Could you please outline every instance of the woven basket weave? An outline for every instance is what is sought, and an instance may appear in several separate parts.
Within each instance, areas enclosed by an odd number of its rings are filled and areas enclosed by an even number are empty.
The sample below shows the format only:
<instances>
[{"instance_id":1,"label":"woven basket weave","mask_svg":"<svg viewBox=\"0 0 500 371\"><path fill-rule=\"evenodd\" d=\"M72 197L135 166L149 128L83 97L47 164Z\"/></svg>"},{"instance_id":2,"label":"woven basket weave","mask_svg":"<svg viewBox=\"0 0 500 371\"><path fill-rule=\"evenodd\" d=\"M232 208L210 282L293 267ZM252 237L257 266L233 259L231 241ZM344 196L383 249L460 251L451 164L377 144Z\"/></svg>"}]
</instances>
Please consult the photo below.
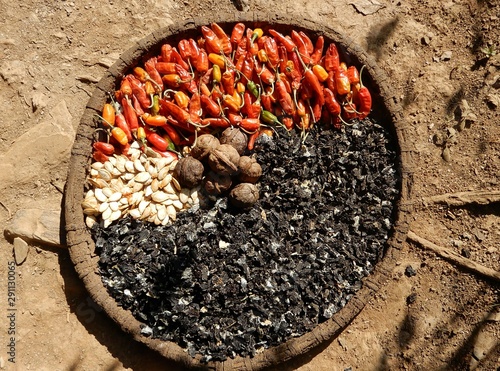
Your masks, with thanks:
<instances>
[{"instance_id":1,"label":"woven basket weave","mask_svg":"<svg viewBox=\"0 0 500 371\"><path fill-rule=\"evenodd\" d=\"M152 33L123 54L98 83L92 96L88 102L80 123L72 151L65 195L65 221L67 240L71 258L77 272L93 300L104 309L107 315L136 340L159 352L165 358L188 368L224 370L257 370L277 365L302 356L341 333L360 312L378 289L385 283L392 270L408 230L406 216L411 211L407 203L412 181L411 161L413 152L406 141L404 118L395 96L390 93L387 76L365 52L340 33L328 26L317 22L268 13L237 13L228 14L218 13L177 23ZM250 27L263 27L270 26L285 33L292 29L303 30L313 38L321 33L325 38L325 43L336 42L342 59L349 64L366 65L362 81L371 88L373 99L373 116L388 127L397 140L399 160L398 168L401 179L401 195L398 203L393 231L388 241L384 257L376 266L374 270L363 282L363 286L347 304L330 319L304 335L262 352L251 358L238 357L221 362L202 363L199 357L192 358L177 344L146 337L140 334L140 322L128 311L119 306L106 290L98 271L98 257L95 253L95 245L85 224L81 205L84 195L84 184L92 157L92 142L96 124L95 115L100 113L109 93L114 91L122 76L147 57L159 54L160 46L166 42L176 43L180 38L198 36L200 26L216 22L228 30L237 22L243 22Z\"/></svg>"}]
</instances>

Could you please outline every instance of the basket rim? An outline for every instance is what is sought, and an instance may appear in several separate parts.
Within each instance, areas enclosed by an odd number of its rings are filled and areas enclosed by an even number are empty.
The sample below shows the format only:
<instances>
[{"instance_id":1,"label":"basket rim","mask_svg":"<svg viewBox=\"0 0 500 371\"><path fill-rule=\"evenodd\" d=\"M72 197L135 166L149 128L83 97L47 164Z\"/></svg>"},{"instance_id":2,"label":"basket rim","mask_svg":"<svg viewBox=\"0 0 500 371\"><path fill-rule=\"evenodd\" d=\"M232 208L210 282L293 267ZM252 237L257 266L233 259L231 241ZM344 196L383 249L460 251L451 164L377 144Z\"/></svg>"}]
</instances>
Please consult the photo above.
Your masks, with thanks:
<instances>
[{"instance_id":1,"label":"basket rim","mask_svg":"<svg viewBox=\"0 0 500 371\"><path fill-rule=\"evenodd\" d=\"M201 18L188 19L160 29L145 37L120 56L100 80L87 104L81 119L71 154L65 192L65 216L66 238L71 259L76 271L93 300L100 305L108 316L135 339L161 354L165 358L189 368L256 370L280 364L307 353L321 344L337 336L352 322L378 290L384 285L395 266L408 230L409 203L412 178L411 161L413 152L405 134L405 120L395 95L391 95L386 74L364 50L338 31L320 22L279 14L255 12L243 13L242 12L209 14ZM237 357L223 361L201 362L201 356L191 357L178 345L172 342L146 337L141 334L141 323L128 311L119 306L106 290L98 272L98 256L94 253L95 245L85 224L83 212L80 205L83 198L86 170L90 164L93 132L95 128L94 115L99 114L109 91L113 91L119 79L146 55L154 50L158 50L163 43L186 33L194 33L202 26L215 21L222 26L242 22L251 26L271 25L277 29L292 27L323 35L337 44L344 55L365 66L370 80L378 88L377 93L381 111L393 130L398 153L400 178L400 200L395 204L396 213L393 230L388 240L385 255L375 266L371 274L364 279L362 288L348 301L346 305L329 319L302 336L291 339L280 345L266 349L253 357Z\"/></svg>"}]
</instances>

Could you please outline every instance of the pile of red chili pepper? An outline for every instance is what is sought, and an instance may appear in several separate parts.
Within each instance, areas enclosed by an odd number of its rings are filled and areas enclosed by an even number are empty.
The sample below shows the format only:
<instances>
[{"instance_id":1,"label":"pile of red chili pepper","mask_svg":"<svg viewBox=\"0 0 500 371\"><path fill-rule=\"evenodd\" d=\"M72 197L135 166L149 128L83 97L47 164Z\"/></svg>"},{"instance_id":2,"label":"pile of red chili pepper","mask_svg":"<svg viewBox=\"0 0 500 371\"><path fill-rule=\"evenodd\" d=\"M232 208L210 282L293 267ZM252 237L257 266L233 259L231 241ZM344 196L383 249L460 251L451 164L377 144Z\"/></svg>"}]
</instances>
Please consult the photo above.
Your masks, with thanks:
<instances>
[{"instance_id":1,"label":"pile of red chili pepper","mask_svg":"<svg viewBox=\"0 0 500 371\"><path fill-rule=\"evenodd\" d=\"M265 34L262 28L249 29L242 23L236 23L229 35L216 23L201 27L201 35L196 39L182 39L175 45L168 43L161 46L161 54L150 58L122 78L119 90L115 92L111 102L105 104L102 114L102 120L110 134L109 143L101 142L94 143L94 160L103 162L114 153L126 153L131 141L136 140L163 156L175 156L175 149L185 145L191 145L199 134L210 133L232 126L244 131L249 135L248 148L252 149L258 135L274 125L280 125L289 130L297 128L305 133L316 123L320 121L338 128L344 123L354 118L363 119L370 113L372 101L369 90L363 85L360 75L362 71L341 61L335 42L325 46L324 36L320 36L313 42L305 32L292 30L288 36L271 28Z\"/></svg>"}]
</instances>

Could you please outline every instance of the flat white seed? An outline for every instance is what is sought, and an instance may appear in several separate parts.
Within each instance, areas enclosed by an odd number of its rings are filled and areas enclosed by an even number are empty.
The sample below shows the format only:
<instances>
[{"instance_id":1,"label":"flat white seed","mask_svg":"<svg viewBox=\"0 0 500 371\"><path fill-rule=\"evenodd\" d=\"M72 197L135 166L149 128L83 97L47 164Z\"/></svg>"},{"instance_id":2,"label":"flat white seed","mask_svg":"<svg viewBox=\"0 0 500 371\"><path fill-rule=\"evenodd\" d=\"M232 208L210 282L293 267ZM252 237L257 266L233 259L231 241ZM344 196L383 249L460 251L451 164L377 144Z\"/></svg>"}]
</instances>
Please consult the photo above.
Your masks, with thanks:
<instances>
[{"instance_id":1,"label":"flat white seed","mask_svg":"<svg viewBox=\"0 0 500 371\"><path fill-rule=\"evenodd\" d=\"M190 198L195 202L197 202L199 198L198 197L198 190L194 190L196 191L191 191L190 194Z\"/></svg>"},{"instance_id":2,"label":"flat white seed","mask_svg":"<svg viewBox=\"0 0 500 371\"><path fill-rule=\"evenodd\" d=\"M150 165L147 170L150 174L152 178L157 178L158 174L158 171L155 166Z\"/></svg>"},{"instance_id":3,"label":"flat white seed","mask_svg":"<svg viewBox=\"0 0 500 371\"><path fill-rule=\"evenodd\" d=\"M168 214L162 221L161 225L165 226L166 225L170 222L170 220L168 216Z\"/></svg>"},{"instance_id":4,"label":"flat white seed","mask_svg":"<svg viewBox=\"0 0 500 371\"><path fill-rule=\"evenodd\" d=\"M176 194L176 190L174 188L172 184L172 182L168 183L165 187L164 185L163 189L166 193L175 194Z\"/></svg>"},{"instance_id":5,"label":"flat white seed","mask_svg":"<svg viewBox=\"0 0 500 371\"><path fill-rule=\"evenodd\" d=\"M180 192L182 188L180 184L176 178L172 177L172 181L171 182L173 186L176 190Z\"/></svg>"},{"instance_id":6,"label":"flat white seed","mask_svg":"<svg viewBox=\"0 0 500 371\"><path fill-rule=\"evenodd\" d=\"M168 199L163 202L162 203L163 205L168 206L173 204L173 200L172 199Z\"/></svg>"},{"instance_id":7,"label":"flat white seed","mask_svg":"<svg viewBox=\"0 0 500 371\"><path fill-rule=\"evenodd\" d=\"M179 199L183 204L187 203L190 197L190 190L186 188L182 188L179 194Z\"/></svg>"},{"instance_id":8,"label":"flat white seed","mask_svg":"<svg viewBox=\"0 0 500 371\"><path fill-rule=\"evenodd\" d=\"M144 197L151 197L153 193L153 189L152 189L151 185L148 185L144 190Z\"/></svg>"},{"instance_id":9,"label":"flat white seed","mask_svg":"<svg viewBox=\"0 0 500 371\"><path fill-rule=\"evenodd\" d=\"M130 149L128 153L132 161L134 161L140 157L142 152L140 150L136 149Z\"/></svg>"},{"instance_id":10,"label":"flat white seed","mask_svg":"<svg viewBox=\"0 0 500 371\"><path fill-rule=\"evenodd\" d=\"M115 177L117 177L121 176L123 172L121 172L118 168L114 168L111 172L111 175Z\"/></svg>"},{"instance_id":11,"label":"flat white seed","mask_svg":"<svg viewBox=\"0 0 500 371\"><path fill-rule=\"evenodd\" d=\"M85 209L91 208L98 209L99 204L95 198L91 199L92 198L87 198L83 200L81 204L82 208Z\"/></svg>"},{"instance_id":12,"label":"flat white seed","mask_svg":"<svg viewBox=\"0 0 500 371\"><path fill-rule=\"evenodd\" d=\"M129 210L129 214L133 217L132 218L136 219L140 219L141 217L141 212L137 209L133 209Z\"/></svg>"},{"instance_id":13,"label":"flat white seed","mask_svg":"<svg viewBox=\"0 0 500 371\"><path fill-rule=\"evenodd\" d=\"M91 189L87 191L85 195L85 198L91 197L95 197L94 194L94 189Z\"/></svg>"},{"instance_id":14,"label":"flat white seed","mask_svg":"<svg viewBox=\"0 0 500 371\"><path fill-rule=\"evenodd\" d=\"M125 172L126 173L122 174L120 178L124 181L126 182L129 181L134 178L135 175L133 173Z\"/></svg>"},{"instance_id":15,"label":"flat white seed","mask_svg":"<svg viewBox=\"0 0 500 371\"><path fill-rule=\"evenodd\" d=\"M102 203L103 202L107 201L107 196L103 193L103 189L101 188L96 188L94 192L95 196L98 201Z\"/></svg>"},{"instance_id":16,"label":"flat white seed","mask_svg":"<svg viewBox=\"0 0 500 371\"><path fill-rule=\"evenodd\" d=\"M147 172L141 172L135 176L134 179L135 182L143 183L144 184L151 180L151 175Z\"/></svg>"},{"instance_id":17,"label":"flat white seed","mask_svg":"<svg viewBox=\"0 0 500 371\"><path fill-rule=\"evenodd\" d=\"M128 199L126 197L122 197L118 202L122 205L127 205L128 207Z\"/></svg>"},{"instance_id":18,"label":"flat white seed","mask_svg":"<svg viewBox=\"0 0 500 371\"><path fill-rule=\"evenodd\" d=\"M144 186L143 184L139 183L134 183L133 187L132 188L133 192L138 192L142 190Z\"/></svg>"},{"instance_id":19,"label":"flat white seed","mask_svg":"<svg viewBox=\"0 0 500 371\"><path fill-rule=\"evenodd\" d=\"M149 208L150 206L151 212L152 214L156 214L157 212L157 210L156 205L158 205L154 203L150 203Z\"/></svg>"},{"instance_id":20,"label":"flat white seed","mask_svg":"<svg viewBox=\"0 0 500 371\"><path fill-rule=\"evenodd\" d=\"M102 189L102 193L107 197L109 198L114 192L112 188L108 187L106 187Z\"/></svg>"},{"instance_id":21,"label":"flat white seed","mask_svg":"<svg viewBox=\"0 0 500 371\"><path fill-rule=\"evenodd\" d=\"M169 197L170 196L166 193L162 191L156 191L158 192L154 192L151 196L152 200L159 203L166 201Z\"/></svg>"},{"instance_id":22,"label":"flat white seed","mask_svg":"<svg viewBox=\"0 0 500 371\"><path fill-rule=\"evenodd\" d=\"M109 203L107 202L103 202L103 203L99 205L98 210L101 214L102 213L108 209L109 207Z\"/></svg>"},{"instance_id":23,"label":"flat white seed","mask_svg":"<svg viewBox=\"0 0 500 371\"><path fill-rule=\"evenodd\" d=\"M122 192L124 185L123 180L119 178L115 178L110 181L110 188L112 188L114 192Z\"/></svg>"},{"instance_id":24,"label":"flat white seed","mask_svg":"<svg viewBox=\"0 0 500 371\"><path fill-rule=\"evenodd\" d=\"M98 178L88 178L89 182L96 188L103 188L107 186L108 186L108 184L104 179Z\"/></svg>"},{"instance_id":25,"label":"flat white seed","mask_svg":"<svg viewBox=\"0 0 500 371\"><path fill-rule=\"evenodd\" d=\"M151 184L150 186L153 192L154 192L158 191L160 182L156 179L157 178L153 179Z\"/></svg>"},{"instance_id":26,"label":"flat white seed","mask_svg":"<svg viewBox=\"0 0 500 371\"><path fill-rule=\"evenodd\" d=\"M169 165L174 161L173 157L163 157L159 158L156 164L156 169L157 167L158 171L165 167Z\"/></svg>"},{"instance_id":27,"label":"flat white seed","mask_svg":"<svg viewBox=\"0 0 500 371\"><path fill-rule=\"evenodd\" d=\"M129 160L125 162L125 168L128 173L135 173L136 171L135 172L134 162Z\"/></svg>"},{"instance_id":28,"label":"flat white seed","mask_svg":"<svg viewBox=\"0 0 500 371\"><path fill-rule=\"evenodd\" d=\"M120 218L122 214L121 210L115 210L117 211L113 211L108 219L111 221L114 221L119 219Z\"/></svg>"},{"instance_id":29,"label":"flat white seed","mask_svg":"<svg viewBox=\"0 0 500 371\"><path fill-rule=\"evenodd\" d=\"M95 162L91 164L91 168L97 170L102 169L104 167L104 163L100 162Z\"/></svg>"},{"instance_id":30,"label":"flat white seed","mask_svg":"<svg viewBox=\"0 0 500 371\"><path fill-rule=\"evenodd\" d=\"M176 216L177 212L174 206L172 205L168 205L167 208L167 213L169 217L172 221L174 221L176 220Z\"/></svg>"},{"instance_id":31,"label":"flat white seed","mask_svg":"<svg viewBox=\"0 0 500 371\"><path fill-rule=\"evenodd\" d=\"M114 192L109 196L108 197L108 201L111 202L117 201L121 199L122 197L122 193L120 192Z\"/></svg>"},{"instance_id":32,"label":"flat white seed","mask_svg":"<svg viewBox=\"0 0 500 371\"><path fill-rule=\"evenodd\" d=\"M167 213L166 206L160 204L156 206L157 212L157 217L162 221L166 216L167 218Z\"/></svg>"},{"instance_id":33,"label":"flat white seed","mask_svg":"<svg viewBox=\"0 0 500 371\"><path fill-rule=\"evenodd\" d=\"M114 157L109 157L109 160L107 162L111 164L113 166L115 166L116 162L116 158Z\"/></svg>"},{"instance_id":34,"label":"flat white seed","mask_svg":"<svg viewBox=\"0 0 500 371\"><path fill-rule=\"evenodd\" d=\"M86 215L85 221L86 225L88 228L92 228L93 226L97 221L96 217L93 215L88 215L87 217Z\"/></svg>"},{"instance_id":35,"label":"flat white seed","mask_svg":"<svg viewBox=\"0 0 500 371\"><path fill-rule=\"evenodd\" d=\"M111 224L113 222L107 219L104 219L103 222L103 228L106 228L110 226Z\"/></svg>"},{"instance_id":36,"label":"flat white seed","mask_svg":"<svg viewBox=\"0 0 500 371\"><path fill-rule=\"evenodd\" d=\"M111 157L108 162L107 160L104 164L104 169L111 173L113 171L114 167L113 163L111 161ZM116 164L116 159L112 157L115 162Z\"/></svg>"},{"instance_id":37,"label":"flat white seed","mask_svg":"<svg viewBox=\"0 0 500 371\"><path fill-rule=\"evenodd\" d=\"M140 149L140 145L141 146L139 142L135 140L130 144L130 148L133 149Z\"/></svg>"},{"instance_id":38,"label":"flat white seed","mask_svg":"<svg viewBox=\"0 0 500 371\"><path fill-rule=\"evenodd\" d=\"M127 160L125 157L120 156L118 157L117 158L117 162L116 160L115 168L122 173L123 173L126 171L125 166L125 164Z\"/></svg>"},{"instance_id":39,"label":"flat white seed","mask_svg":"<svg viewBox=\"0 0 500 371\"><path fill-rule=\"evenodd\" d=\"M94 178L98 177L98 170L92 168L90 171L90 175L93 179Z\"/></svg>"},{"instance_id":40,"label":"flat white seed","mask_svg":"<svg viewBox=\"0 0 500 371\"><path fill-rule=\"evenodd\" d=\"M109 171L105 169L99 169L98 172L98 177L106 181L107 182L109 182L113 177Z\"/></svg>"},{"instance_id":41,"label":"flat white seed","mask_svg":"<svg viewBox=\"0 0 500 371\"><path fill-rule=\"evenodd\" d=\"M175 168L178 162L178 160L174 160L170 163L169 167L172 172Z\"/></svg>"},{"instance_id":42,"label":"flat white seed","mask_svg":"<svg viewBox=\"0 0 500 371\"><path fill-rule=\"evenodd\" d=\"M130 205L134 206L139 205L139 204L143 199L144 193L143 191L139 191L139 192L134 193L130 196L129 203Z\"/></svg>"},{"instance_id":43,"label":"flat white seed","mask_svg":"<svg viewBox=\"0 0 500 371\"><path fill-rule=\"evenodd\" d=\"M84 214L88 216L94 216L99 214L98 210L96 208L92 207L90 208L85 208L83 211Z\"/></svg>"},{"instance_id":44,"label":"flat white seed","mask_svg":"<svg viewBox=\"0 0 500 371\"><path fill-rule=\"evenodd\" d=\"M162 180L170 173L170 169L168 167L164 167L160 169L159 168L157 175L158 180Z\"/></svg>"},{"instance_id":45,"label":"flat white seed","mask_svg":"<svg viewBox=\"0 0 500 371\"><path fill-rule=\"evenodd\" d=\"M154 223L154 221L156 217L156 216L157 215L153 214L149 216L146 220L151 223Z\"/></svg>"},{"instance_id":46,"label":"flat white seed","mask_svg":"<svg viewBox=\"0 0 500 371\"><path fill-rule=\"evenodd\" d=\"M108 220L110 217L113 211L108 207L109 208L107 208L102 212L102 216L103 220Z\"/></svg>"},{"instance_id":47,"label":"flat white seed","mask_svg":"<svg viewBox=\"0 0 500 371\"><path fill-rule=\"evenodd\" d=\"M159 188L161 189L167 187L169 185L170 185L172 179L172 175L170 174L168 174L165 178L160 181Z\"/></svg>"},{"instance_id":48,"label":"flat white seed","mask_svg":"<svg viewBox=\"0 0 500 371\"><path fill-rule=\"evenodd\" d=\"M176 209L180 211L181 210L182 210L184 205L183 204L181 201L177 200L173 200L173 204L172 204Z\"/></svg>"},{"instance_id":49,"label":"flat white seed","mask_svg":"<svg viewBox=\"0 0 500 371\"><path fill-rule=\"evenodd\" d=\"M141 215L141 218L144 219L148 218L151 214L151 207L149 204L144 210Z\"/></svg>"},{"instance_id":50,"label":"flat white seed","mask_svg":"<svg viewBox=\"0 0 500 371\"><path fill-rule=\"evenodd\" d=\"M119 202L115 201L114 202L110 202L109 204L109 208L113 211L117 211L120 209L120 205Z\"/></svg>"},{"instance_id":51,"label":"flat white seed","mask_svg":"<svg viewBox=\"0 0 500 371\"><path fill-rule=\"evenodd\" d=\"M144 200L143 200L139 202L138 207L139 210L141 214L142 214L148 205L149 205L150 201Z\"/></svg>"},{"instance_id":52,"label":"flat white seed","mask_svg":"<svg viewBox=\"0 0 500 371\"><path fill-rule=\"evenodd\" d=\"M134 167L138 172L145 172L146 170L144 166L141 161L141 159L137 159L133 161Z\"/></svg>"},{"instance_id":53,"label":"flat white seed","mask_svg":"<svg viewBox=\"0 0 500 371\"><path fill-rule=\"evenodd\" d=\"M158 217L159 216L155 216L154 220L153 221L154 224L157 225L161 225L161 221L162 222Z\"/></svg>"}]
</instances>

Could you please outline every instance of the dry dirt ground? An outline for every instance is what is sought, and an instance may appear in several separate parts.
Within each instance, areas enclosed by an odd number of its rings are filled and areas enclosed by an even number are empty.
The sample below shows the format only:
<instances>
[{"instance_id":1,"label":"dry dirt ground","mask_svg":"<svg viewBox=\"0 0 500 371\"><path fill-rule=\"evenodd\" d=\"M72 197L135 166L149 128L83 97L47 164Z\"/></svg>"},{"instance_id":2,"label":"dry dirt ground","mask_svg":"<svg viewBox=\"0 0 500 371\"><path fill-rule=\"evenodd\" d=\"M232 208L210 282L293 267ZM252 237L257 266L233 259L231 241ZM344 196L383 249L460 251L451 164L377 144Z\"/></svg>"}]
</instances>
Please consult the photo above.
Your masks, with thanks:
<instances>
[{"instance_id":1,"label":"dry dirt ground","mask_svg":"<svg viewBox=\"0 0 500 371\"><path fill-rule=\"evenodd\" d=\"M249 0L250 10L284 12L330 24L351 38L370 53L391 78L392 86L403 107L414 151L412 198L417 206L411 216L410 231L495 271L500 271L500 209L498 201L484 205L470 204L455 207L421 202L424 197L467 191L499 191L500 151L500 54L500 4L498 0L405 0L295 1ZM5 226L16 212L23 209L59 210L68 166L69 152L79 120L95 84L115 60L136 41L163 26L208 11L235 8L231 0L175 1L165 0L41 1L28 0L14 4L0 0L0 225ZM481 370L498 370L500 363L499 282L463 268L408 240L390 280L343 333L312 353L280 368L291 370L467 370L476 367ZM0 238L0 367L10 370L176 370L176 366L164 362L156 353L131 340L94 305L76 274L65 249L31 244L26 262L15 267L16 281L15 364L9 362L7 300L8 263L13 261L11 240ZM457 107L464 107L463 99L469 104L469 111L457 115Z\"/></svg>"}]
</instances>

